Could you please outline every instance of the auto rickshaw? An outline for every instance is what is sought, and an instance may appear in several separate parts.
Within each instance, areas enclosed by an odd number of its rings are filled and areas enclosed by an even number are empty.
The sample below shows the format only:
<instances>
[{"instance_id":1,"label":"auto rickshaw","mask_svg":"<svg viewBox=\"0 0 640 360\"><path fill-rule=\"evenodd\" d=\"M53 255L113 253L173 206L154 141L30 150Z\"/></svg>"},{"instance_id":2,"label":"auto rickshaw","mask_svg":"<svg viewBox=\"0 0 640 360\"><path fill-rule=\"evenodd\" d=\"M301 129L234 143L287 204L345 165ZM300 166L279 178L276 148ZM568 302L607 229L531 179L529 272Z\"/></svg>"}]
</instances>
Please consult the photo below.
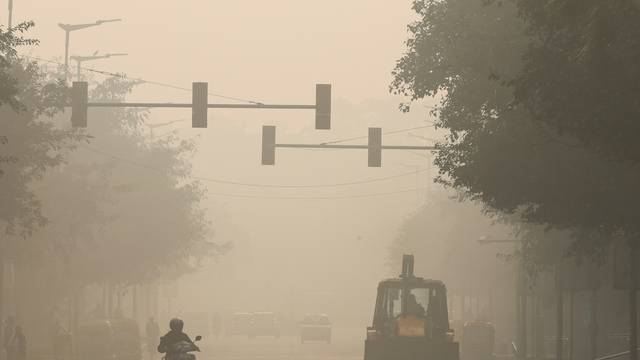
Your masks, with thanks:
<instances>
[{"instance_id":1,"label":"auto rickshaw","mask_svg":"<svg viewBox=\"0 0 640 360\"><path fill-rule=\"evenodd\" d=\"M365 341L365 360L425 360L429 359L448 360L459 360L459 344L454 341L453 330L449 328L446 288L443 282L436 280L430 280L413 276L414 260L413 255L404 255L401 275L397 278L385 280L379 283L378 287L376 304L372 326L367 328L367 337Z\"/></svg>"}]
</instances>

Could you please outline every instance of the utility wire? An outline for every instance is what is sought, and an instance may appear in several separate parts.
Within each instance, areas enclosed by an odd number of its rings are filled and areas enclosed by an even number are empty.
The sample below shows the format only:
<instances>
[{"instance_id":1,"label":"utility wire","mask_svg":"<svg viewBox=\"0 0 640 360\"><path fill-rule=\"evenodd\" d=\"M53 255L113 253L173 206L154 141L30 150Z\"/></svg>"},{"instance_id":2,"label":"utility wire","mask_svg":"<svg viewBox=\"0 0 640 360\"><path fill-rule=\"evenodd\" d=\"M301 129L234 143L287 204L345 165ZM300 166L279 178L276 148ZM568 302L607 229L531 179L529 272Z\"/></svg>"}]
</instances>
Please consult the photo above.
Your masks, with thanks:
<instances>
[{"instance_id":1,"label":"utility wire","mask_svg":"<svg viewBox=\"0 0 640 360\"><path fill-rule=\"evenodd\" d=\"M366 198L385 196L399 194L410 193L422 190L428 190L427 186L422 188L416 188L396 191L375 193L356 195L334 196L293 196L289 197L277 196L261 196L232 194L216 193L207 192L210 194L218 196L238 198L256 199L277 200L338 200L343 199Z\"/></svg>"},{"instance_id":2,"label":"utility wire","mask_svg":"<svg viewBox=\"0 0 640 360\"><path fill-rule=\"evenodd\" d=\"M383 177L363 180L329 184L289 185L266 184L238 182L197 176L192 176L194 179L206 182L222 184L236 185L241 186L263 188L326 188L365 184L384 181L388 180L417 174L430 170L426 168L404 173ZM96 149L92 147L80 145L80 147L88 150L134 166L140 167L160 173L165 173L164 170L125 158L111 154L101 150Z\"/></svg>"},{"instance_id":3,"label":"utility wire","mask_svg":"<svg viewBox=\"0 0 640 360\"><path fill-rule=\"evenodd\" d=\"M415 128L402 129L385 132L384 131L383 135L388 135L406 132L421 129L434 127L434 125L425 125L427 126L413 127ZM359 137L345 138L347 139L334 140L326 142L320 143L323 145L333 144L351 141L353 140L364 139L368 138L368 136L357 136Z\"/></svg>"},{"instance_id":4,"label":"utility wire","mask_svg":"<svg viewBox=\"0 0 640 360\"><path fill-rule=\"evenodd\" d=\"M129 77L125 74L116 73L84 67L81 69L87 71L103 75L131 80L153 85L169 88L185 91L192 92L192 89L171 84L160 82L147 80L140 78L133 77ZM209 92L208 95L229 100L248 103L258 105L264 105L264 103L258 101L224 95L216 93ZM64 66L64 64L59 62L38 57L23 55L23 57L28 58L35 60L59 65Z\"/></svg>"}]
</instances>

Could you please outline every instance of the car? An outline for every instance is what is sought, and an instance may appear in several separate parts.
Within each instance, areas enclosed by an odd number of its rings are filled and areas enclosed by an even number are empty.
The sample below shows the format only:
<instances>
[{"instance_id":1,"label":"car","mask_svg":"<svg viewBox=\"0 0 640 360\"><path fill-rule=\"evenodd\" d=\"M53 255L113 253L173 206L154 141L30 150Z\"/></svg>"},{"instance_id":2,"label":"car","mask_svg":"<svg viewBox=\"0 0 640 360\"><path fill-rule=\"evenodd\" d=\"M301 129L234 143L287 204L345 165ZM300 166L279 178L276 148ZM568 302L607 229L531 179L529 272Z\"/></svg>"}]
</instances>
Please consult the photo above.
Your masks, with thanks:
<instances>
[{"instance_id":1,"label":"car","mask_svg":"<svg viewBox=\"0 0 640 360\"><path fill-rule=\"evenodd\" d=\"M364 360L407 360L426 359L459 360L459 343L454 340L453 331L449 326L447 304L446 287L442 281L425 279L413 275L414 261L413 255L403 255L402 270L399 277L381 281L378 286L373 322L372 326L368 327L365 348Z\"/></svg>"},{"instance_id":2,"label":"car","mask_svg":"<svg viewBox=\"0 0 640 360\"><path fill-rule=\"evenodd\" d=\"M226 336L230 336L241 335L247 336L249 333L249 329L252 317L252 313L246 312L237 312L232 314L229 320L226 324L225 331Z\"/></svg>"},{"instance_id":3,"label":"car","mask_svg":"<svg viewBox=\"0 0 640 360\"><path fill-rule=\"evenodd\" d=\"M276 316L273 312L257 312L252 315L249 327L248 337L253 338L259 336L272 336L276 338L280 338L280 328Z\"/></svg>"},{"instance_id":4,"label":"car","mask_svg":"<svg viewBox=\"0 0 640 360\"><path fill-rule=\"evenodd\" d=\"M494 359L495 331L493 324L487 321L476 320L465 323L463 330L462 337L461 351L463 359L468 360L490 360Z\"/></svg>"},{"instance_id":5,"label":"car","mask_svg":"<svg viewBox=\"0 0 640 360\"><path fill-rule=\"evenodd\" d=\"M327 343L331 343L332 329L328 314L306 314L302 322L300 328L300 339L301 343L305 343L307 341L323 341Z\"/></svg>"},{"instance_id":6,"label":"car","mask_svg":"<svg viewBox=\"0 0 640 360\"><path fill-rule=\"evenodd\" d=\"M115 360L142 360L142 346L138 326L135 320L122 318L106 318L91 321L78 326L77 345L78 359Z\"/></svg>"}]
</instances>

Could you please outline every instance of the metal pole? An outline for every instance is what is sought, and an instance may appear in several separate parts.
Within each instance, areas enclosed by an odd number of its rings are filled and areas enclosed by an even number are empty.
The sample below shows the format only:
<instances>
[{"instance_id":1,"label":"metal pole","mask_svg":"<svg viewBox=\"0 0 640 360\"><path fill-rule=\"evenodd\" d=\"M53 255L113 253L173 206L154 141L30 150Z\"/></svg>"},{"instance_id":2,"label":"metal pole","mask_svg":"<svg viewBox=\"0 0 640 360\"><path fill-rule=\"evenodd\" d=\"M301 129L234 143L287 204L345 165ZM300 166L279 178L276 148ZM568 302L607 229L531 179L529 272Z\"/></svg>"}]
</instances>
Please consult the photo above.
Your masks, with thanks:
<instances>
[{"instance_id":1,"label":"metal pole","mask_svg":"<svg viewBox=\"0 0 640 360\"><path fill-rule=\"evenodd\" d=\"M13 0L9 0L8 3L8 28L9 30L12 28L12 24L13 6Z\"/></svg>"},{"instance_id":2,"label":"metal pole","mask_svg":"<svg viewBox=\"0 0 640 360\"><path fill-rule=\"evenodd\" d=\"M568 358L573 360L574 356L574 320L575 295L575 291L573 288L570 290L569 297L569 340L568 349L569 353Z\"/></svg>"},{"instance_id":3,"label":"metal pole","mask_svg":"<svg viewBox=\"0 0 640 360\"><path fill-rule=\"evenodd\" d=\"M545 334L544 317L542 314L542 300L538 295L536 303L536 340L535 344L536 348L536 360L542 360L546 359L545 348L545 342L544 336Z\"/></svg>"},{"instance_id":4,"label":"metal pole","mask_svg":"<svg viewBox=\"0 0 640 360\"><path fill-rule=\"evenodd\" d=\"M523 359L527 359L527 312L528 308L527 303L527 290L526 275L524 267L524 262L521 258L519 266L520 267L519 274L519 286L520 311L519 335L520 339L519 348Z\"/></svg>"},{"instance_id":5,"label":"metal pole","mask_svg":"<svg viewBox=\"0 0 640 360\"><path fill-rule=\"evenodd\" d=\"M4 231L0 231L0 339L4 339L4 334L3 332L5 327L4 324L4 307L5 303L4 298L4 256L5 252L4 246L5 238L1 235L3 235ZM0 352L0 359L4 359L4 348ZM4 230L4 228L1 229Z\"/></svg>"},{"instance_id":6,"label":"metal pole","mask_svg":"<svg viewBox=\"0 0 640 360\"><path fill-rule=\"evenodd\" d=\"M638 329L637 306L637 296L636 289L638 281L637 274L638 269L637 262L637 252L638 246L630 241L629 245L631 249L630 254L630 277L629 296L630 318L630 323L629 360L638 360Z\"/></svg>"},{"instance_id":7,"label":"metal pole","mask_svg":"<svg viewBox=\"0 0 640 360\"><path fill-rule=\"evenodd\" d=\"M597 317L598 311L598 288L593 288L591 296L591 321L590 328L591 332L590 341L590 354L592 359L595 359L597 356L598 326L598 321Z\"/></svg>"},{"instance_id":8,"label":"metal pole","mask_svg":"<svg viewBox=\"0 0 640 360\"><path fill-rule=\"evenodd\" d=\"M561 360L563 357L563 330L564 316L563 309L564 305L563 300L563 295L561 283L560 264L557 264L556 267L557 294L556 309L557 322L556 331L556 359Z\"/></svg>"},{"instance_id":9,"label":"metal pole","mask_svg":"<svg viewBox=\"0 0 640 360\"><path fill-rule=\"evenodd\" d=\"M70 32L70 30L65 30L65 70L64 68L65 74L65 83L67 83L69 78L68 73L69 50Z\"/></svg>"},{"instance_id":10,"label":"metal pole","mask_svg":"<svg viewBox=\"0 0 640 360\"><path fill-rule=\"evenodd\" d=\"M132 288L132 317L135 321L137 324L139 320L138 317L138 292L137 285L133 285Z\"/></svg>"}]
</instances>

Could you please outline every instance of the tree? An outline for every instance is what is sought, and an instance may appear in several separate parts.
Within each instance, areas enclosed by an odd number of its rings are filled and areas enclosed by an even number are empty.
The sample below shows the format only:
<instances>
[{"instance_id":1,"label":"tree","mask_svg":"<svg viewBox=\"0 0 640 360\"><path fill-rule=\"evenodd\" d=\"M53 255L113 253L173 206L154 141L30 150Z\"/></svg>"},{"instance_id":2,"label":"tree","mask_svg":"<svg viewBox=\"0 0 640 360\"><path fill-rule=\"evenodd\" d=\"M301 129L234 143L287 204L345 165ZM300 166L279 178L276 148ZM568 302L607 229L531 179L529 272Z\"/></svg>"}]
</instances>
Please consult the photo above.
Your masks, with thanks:
<instances>
[{"instance_id":1,"label":"tree","mask_svg":"<svg viewBox=\"0 0 640 360\"><path fill-rule=\"evenodd\" d=\"M611 161L603 155L585 149L570 135L558 133L555 129L537 121L528 108L516 102L517 78L523 72L526 50L533 39L527 36L525 22L518 15L518 9L513 2L463 2L423 0L414 2L414 8L422 19L410 26L412 36L407 42L408 52L400 59L394 72L395 79L391 86L392 91L410 96L414 100L442 94L442 100L436 110L438 115L437 126L451 131L440 145L436 161L440 171L439 181L461 190L470 199L480 200L492 209L509 214L520 213L524 220L561 229L583 229L610 234L624 232L630 239L639 233L636 204L639 195L633 184L640 180L639 168L621 161ZM594 250L584 245L578 241L575 247L588 253Z\"/></svg>"},{"instance_id":2,"label":"tree","mask_svg":"<svg viewBox=\"0 0 640 360\"><path fill-rule=\"evenodd\" d=\"M17 252L22 266L24 282L37 281L43 272L56 274L41 291L50 293L51 303L55 304L74 296L90 285L106 286L110 297L129 286L148 283L159 278L174 278L195 269L204 257L221 254L223 248L212 242L213 232L201 204L205 196L204 188L197 182L190 179L191 170L190 159L195 146L193 142L170 136L157 140L149 139L143 128L148 120L146 111L127 109L103 109L90 112L93 125L88 129L91 139L69 155L66 164L49 173L36 185L36 192L43 205L43 215L50 221L27 242L22 242ZM94 101L123 101L136 82L114 77L96 84L90 95ZM37 308L37 304L24 304L33 312L45 317L50 309ZM24 298L33 298L35 289L22 289ZM78 307L75 316L85 317L87 307ZM61 117L60 122L68 123L68 117Z\"/></svg>"},{"instance_id":3,"label":"tree","mask_svg":"<svg viewBox=\"0 0 640 360\"><path fill-rule=\"evenodd\" d=\"M521 104L531 113L535 121L541 122L559 133L571 135L581 144L594 151L619 160L640 161L640 151L636 135L640 130L640 69L636 66L640 60L640 7L636 0L605 2L593 0L577 1L573 0L547 1L516 0L516 3L532 38L525 54L523 71L514 79L516 103Z\"/></svg>"},{"instance_id":4,"label":"tree","mask_svg":"<svg viewBox=\"0 0 640 360\"><path fill-rule=\"evenodd\" d=\"M451 131L440 145L436 161L440 169L439 181L461 190L467 198L478 200L501 213L515 214L530 223L573 232L575 240L568 250L574 254L599 255L612 237L621 235L635 246L640 238L639 193L636 188L640 175L633 140L638 114L636 70L624 65L636 58L638 43L635 24L624 34L637 11L626 1L596 5L593 1L455 1L415 0L413 6L421 19L411 25L407 52L397 64L391 89L414 100L442 94L442 101L436 110L439 116L438 125ZM594 18L588 25L595 33L580 37L583 23L590 15ZM586 233L600 236L577 236Z\"/></svg>"},{"instance_id":5,"label":"tree","mask_svg":"<svg viewBox=\"0 0 640 360\"><path fill-rule=\"evenodd\" d=\"M45 75L39 71L37 64L24 60L17 55L17 46L38 44L36 40L28 39L21 36L34 24L30 22L21 24L7 31L0 30L0 232L0 319L4 305L3 286L5 260L16 244L45 224L46 220L40 210L41 203L33 191L32 186L33 182L43 177L47 171L63 163L65 154L74 147L77 142L84 138L83 133L56 128L52 123L45 120L60 111L67 95L65 87L59 82L48 82ZM10 234L15 237L8 240Z\"/></svg>"},{"instance_id":6,"label":"tree","mask_svg":"<svg viewBox=\"0 0 640 360\"><path fill-rule=\"evenodd\" d=\"M23 37L21 35L28 31L35 24L32 22L24 22L14 27L5 31L0 26L0 105L8 104L15 108L20 108L20 103L16 96L19 92L18 80L12 74L12 68L17 56L17 48L24 45L34 45L38 44L38 40Z\"/></svg>"},{"instance_id":7,"label":"tree","mask_svg":"<svg viewBox=\"0 0 640 360\"><path fill-rule=\"evenodd\" d=\"M74 144L84 137L81 133L59 129L49 122L41 121L41 117L51 117L61 111L67 95L65 87L60 82L47 82L46 76L39 71L37 64L27 61L17 56L16 46L37 44L37 40L28 39L15 35L26 32L34 24L30 22L21 24L6 32L0 32L0 89L0 127L1 145L4 153L0 158L0 163L4 163L0 178L0 220L9 224L13 230L27 233L45 222L40 214L38 201L30 190L29 186L31 182L42 177L47 170L62 163L66 152L73 148Z\"/></svg>"}]
</instances>

